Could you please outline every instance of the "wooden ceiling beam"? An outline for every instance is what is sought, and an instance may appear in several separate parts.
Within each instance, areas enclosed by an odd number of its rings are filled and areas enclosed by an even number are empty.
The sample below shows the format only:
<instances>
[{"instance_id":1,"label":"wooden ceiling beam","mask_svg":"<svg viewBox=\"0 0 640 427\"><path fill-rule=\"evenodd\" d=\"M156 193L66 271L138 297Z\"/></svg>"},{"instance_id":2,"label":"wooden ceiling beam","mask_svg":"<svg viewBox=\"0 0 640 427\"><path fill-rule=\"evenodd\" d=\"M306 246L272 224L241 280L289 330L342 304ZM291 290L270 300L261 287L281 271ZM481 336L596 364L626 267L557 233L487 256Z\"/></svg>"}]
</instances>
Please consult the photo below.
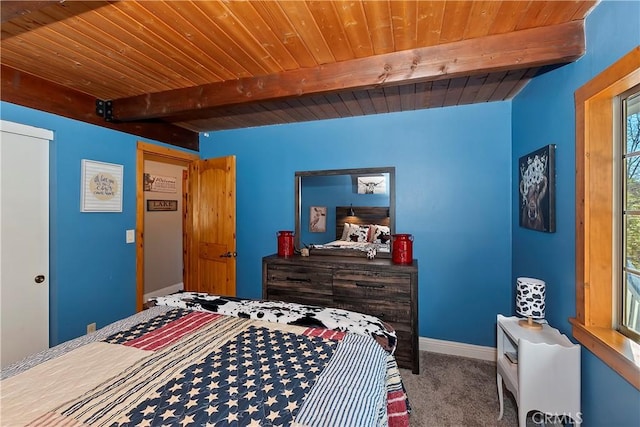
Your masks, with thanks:
<instances>
[{"instance_id":1,"label":"wooden ceiling beam","mask_svg":"<svg viewBox=\"0 0 640 427\"><path fill-rule=\"evenodd\" d=\"M146 138L163 142L180 147L199 151L199 137L198 133L173 125L164 122L154 121L148 121L120 123L107 122L96 114L95 98L85 94L3 65L0 68L0 100L100 126Z\"/></svg>"},{"instance_id":2,"label":"wooden ceiling beam","mask_svg":"<svg viewBox=\"0 0 640 427\"><path fill-rule=\"evenodd\" d=\"M418 83L488 73L524 68L571 62L581 57L585 51L584 21L573 21L567 23L472 39L323 65L318 67L295 70L259 77L246 78L154 93L113 100L113 119L119 121L130 121L171 117L172 121L178 118L203 117L206 111L226 106L285 99L348 90L367 90L401 84Z\"/></svg>"}]
</instances>

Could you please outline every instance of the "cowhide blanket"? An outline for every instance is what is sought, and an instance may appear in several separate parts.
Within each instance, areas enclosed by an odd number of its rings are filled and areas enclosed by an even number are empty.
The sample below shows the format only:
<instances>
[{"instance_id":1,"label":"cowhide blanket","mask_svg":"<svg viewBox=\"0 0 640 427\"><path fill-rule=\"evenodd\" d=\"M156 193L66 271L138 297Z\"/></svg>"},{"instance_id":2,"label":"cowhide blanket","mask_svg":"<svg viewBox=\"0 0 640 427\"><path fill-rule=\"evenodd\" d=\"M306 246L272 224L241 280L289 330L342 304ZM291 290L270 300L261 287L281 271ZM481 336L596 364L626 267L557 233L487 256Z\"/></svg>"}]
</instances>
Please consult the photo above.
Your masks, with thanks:
<instances>
[{"instance_id":1,"label":"cowhide blanket","mask_svg":"<svg viewBox=\"0 0 640 427\"><path fill-rule=\"evenodd\" d=\"M392 354L396 349L397 337L394 329L376 317L351 311L341 309L274 301L245 299L194 292L178 292L167 296L153 298L148 301L147 306L161 305L180 308L188 308L192 310L212 312L236 317L262 320L300 326L322 328L371 336L387 351Z\"/></svg>"}]
</instances>

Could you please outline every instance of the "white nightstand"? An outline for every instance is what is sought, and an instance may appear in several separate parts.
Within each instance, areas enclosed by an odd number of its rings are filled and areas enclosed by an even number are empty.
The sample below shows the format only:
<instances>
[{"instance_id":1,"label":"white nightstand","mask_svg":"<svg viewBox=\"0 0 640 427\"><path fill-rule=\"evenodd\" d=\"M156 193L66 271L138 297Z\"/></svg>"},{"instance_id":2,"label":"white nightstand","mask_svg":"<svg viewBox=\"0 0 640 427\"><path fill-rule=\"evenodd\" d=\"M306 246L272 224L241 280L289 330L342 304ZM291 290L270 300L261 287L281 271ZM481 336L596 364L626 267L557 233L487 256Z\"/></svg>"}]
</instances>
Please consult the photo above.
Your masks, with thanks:
<instances>
[{"instance_id":1,"label":"white nightstand","mask_svg":"<svg viewBox=\"0 0 640 427\"><path fill-rule=\"evenodd\" d=\"M547 414L562 416L567 423L570 417L576 425L582 424L582 416L580 409L580 346L573 343L556 329L544 324L542 330L531 330L518 325L519 318L497 315L497 382L500 405L500 420L503 415L503 380L507 389L513 393L518 406L518 418L520 427L526 426L526 416L529 411L536 410ZM507 356L508 352L510 356L514 356L515 364ZM545 420L541 417L540 421L550 421L549 417Z\"/></svg>"}]
</instances>

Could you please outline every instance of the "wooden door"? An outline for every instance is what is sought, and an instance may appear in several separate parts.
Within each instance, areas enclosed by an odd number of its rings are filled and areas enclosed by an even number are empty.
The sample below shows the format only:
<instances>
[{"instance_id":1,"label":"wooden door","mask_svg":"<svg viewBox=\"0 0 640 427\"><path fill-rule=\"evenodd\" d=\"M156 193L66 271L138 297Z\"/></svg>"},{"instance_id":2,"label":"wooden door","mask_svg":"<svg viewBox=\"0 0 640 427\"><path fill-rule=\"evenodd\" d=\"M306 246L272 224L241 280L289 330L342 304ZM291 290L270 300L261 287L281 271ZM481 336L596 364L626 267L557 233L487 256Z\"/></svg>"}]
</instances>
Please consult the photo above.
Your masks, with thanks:
<instances>
[{"instance_id":1,"label":"wooden door","mask_svg":"<svg viewBox=\"0 0 640 427\"><path fill-rule=\"evenodd\" d=\"M229 296L236 296L236 198L235 194L236 180L236 160L234 155L229 157L201 160L191 163L189 170L189 195L187 232L191 255L188 265L188 272L185 285L186 290Z\"/></svg>"},{"instance_id":2,"label":"wooden door","mask_svg":"<svg viewBox=\"0 0 640 427\"><path fill-rule=\"evenodd\" d=\"M0 154L0 226L1 246L0 255L0 365L4 367L32 353L49 348L49 141L53 139L53 132L6 121L1 121Z\"/></svg>"}]
</instances>

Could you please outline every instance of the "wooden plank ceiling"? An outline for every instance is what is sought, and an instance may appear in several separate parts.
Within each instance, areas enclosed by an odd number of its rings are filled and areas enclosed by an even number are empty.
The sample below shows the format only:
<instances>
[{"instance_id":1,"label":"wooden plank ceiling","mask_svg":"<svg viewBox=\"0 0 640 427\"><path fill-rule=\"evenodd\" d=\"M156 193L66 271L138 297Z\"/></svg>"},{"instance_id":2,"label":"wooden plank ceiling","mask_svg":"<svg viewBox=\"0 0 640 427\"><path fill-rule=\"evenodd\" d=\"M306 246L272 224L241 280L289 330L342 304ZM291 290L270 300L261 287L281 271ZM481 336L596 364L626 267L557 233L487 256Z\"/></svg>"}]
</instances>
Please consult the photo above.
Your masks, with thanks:
<instances>
[{"instance_id":1,"label":"wooden plank ceiling","mask_svg":"<svg viewBox=\"0 0 640 427\"><path fill-rule=\"evenodd\" d=\"M1 1L1 100L11 102L189 148L198 149L198 132L478 103L510 99L538 72L576 60L584 54L584 19L597 1L140 1L5 1Z\"/></svg>"}]
</instances>

